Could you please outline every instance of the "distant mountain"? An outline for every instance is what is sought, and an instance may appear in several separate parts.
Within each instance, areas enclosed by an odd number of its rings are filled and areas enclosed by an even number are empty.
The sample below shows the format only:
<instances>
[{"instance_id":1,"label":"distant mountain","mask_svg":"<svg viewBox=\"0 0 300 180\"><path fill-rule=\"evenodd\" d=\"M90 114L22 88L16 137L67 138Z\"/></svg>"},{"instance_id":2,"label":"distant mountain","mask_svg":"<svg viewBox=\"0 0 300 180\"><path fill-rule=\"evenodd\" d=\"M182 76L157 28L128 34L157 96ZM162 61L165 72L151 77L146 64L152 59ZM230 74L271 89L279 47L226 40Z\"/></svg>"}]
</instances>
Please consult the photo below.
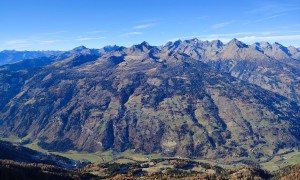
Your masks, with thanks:
<instances>
[{"instance_id":1,"label":"distant mountain","mask_svg":"<svg viewBox=\"0 0 300 180\"><path fill-rule=\"evenodd\" d=\"M197 39L191 39L193 40L177 41L173 43L168 43L162 47L162 53L159 58L169 58L169 55L175 54L175 53L184 55L203 62L216 69L222 72L230 73L232 76L256 85L286 97L295 102L300 103L300 65L299 50L293 47L286 48L278 43L270 44L266 42L258 43L251 45L247 45L235 39L225 44L219 41L201 41Z\"/></svg>"},{"instance_id":2,"label":"distant mountain","mask_svg":"<svg viewBox=\"0 0 300 180\"><path fill-rule=\"evenodd\" d=\"M31 140L38 140L41 147L56 151L73 150L93 152L111 150L119 152L131 149L143 153L159 153L169 156L191 157L229 160L251 159L257 162L265 161L274 156L281 149L300 148L300 104L299 72L300 62L297 58L297 49L285 47L279 44L259 43L248 45L235 39L225 44L220 41L201 41L197 39L169 42L165 45L158 47L150 45L146 42L126 48L121 47L104 48L99 50L82 47L51 57L52 62L29 71L22 68L14 68L17 64L13 65L9 68L0 67L0 133L4 135L13 135L24 137L30 134ZM27 64L27 70L32 65Z\"/></svg>"},{"instance_id":3,"label":"distant mountain","mask_svg":"<svg viewBox=\"0 0 300 180\"><path fill-rule=\"evenodd\" d=\"M115 45L113 46L106 46L100 49L89 49L84 46L81 46L77 47L70 51L22 51L8 50L0 51L0 66L17 62L17 64L24 64L28 63L28 66L32 68L37 66L35 65L40 63L38 62L33 62L35 61L44 61L45 58L49 58L55 60L60 60L73 56L81 54L92 54L101 55L119 48L120 47ZM20 62L24 60L28 61L26 62ZM46 65L43 62L42 63L42 65ZM50 63L54 62L55 61L50 61Z\"/></svg>"},{"instance_id":4,"label":"distant mountain","mask_svg":"<svg viewBox=\"0 0 300 180\"><path fill-rule=\"evenodd\" d=\"M43 57L50 57L48 56L56 55L62 52L63 51L23 51L7 50L3 50L5 51L0 51L0 65L2 65L12 63L26 59L33 59Z\"/></svg>"}]
</instances>

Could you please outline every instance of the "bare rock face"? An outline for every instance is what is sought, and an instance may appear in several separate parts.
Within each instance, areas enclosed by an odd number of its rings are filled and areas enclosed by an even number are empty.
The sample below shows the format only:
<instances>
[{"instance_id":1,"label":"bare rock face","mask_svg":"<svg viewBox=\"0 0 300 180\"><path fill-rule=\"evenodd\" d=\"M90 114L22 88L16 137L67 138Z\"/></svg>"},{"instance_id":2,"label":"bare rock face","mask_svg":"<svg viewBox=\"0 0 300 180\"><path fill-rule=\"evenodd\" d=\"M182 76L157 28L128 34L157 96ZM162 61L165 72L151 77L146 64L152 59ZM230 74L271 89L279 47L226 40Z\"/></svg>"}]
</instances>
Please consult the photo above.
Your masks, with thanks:
<instances>
[{"instance_id":1,"label":"bare rock face","mask_svg":"<svg viewBox=\"0 0 300 180\"><path fill-rule=\"evenodd\" d=\"M53 144L68 143L73 149L93 152L106 150L123 151L133 148L136 152L149 153L160 153L171 156L218 158L255 158L263 160L277 153L278 149L285 148L299 147L300 140L299 121L300 117L299 96L299 72L296 67L270 57L252 46L247 45L235 39L227 44L217 41L209 41L191 40L171 42L161 47L154 47L145 42L128 48L120 47L104 53L94 53L84 49L85 53L66 58L28 72L19 71L8 71L8 75L1 72L1 78L6 78L6 84L18 87L15 91L5 95L4 89L0 91L5 98L1 98L0 129L5 135L16 135L20 137L30 136L32 140L39 139L43 147L54 147ZM12 85L11 75L18 79Z\"/></svg>"},{"instance_id":2,"label":"bare rock face","mask_svg":"<svg viewBox=\"0 0 300 180\"><path fill-rule=\"evenodd\" d=\"M162 47L162 51L158 57L167 59L171 57L172 58L182 59L188 57L201 61L209 65L219 71L232 74L230 75L242 80L259 86L270 91L277 93L295 102L300 103L300 66L299 49L292 47L287 48L278 43L270 44L266 42L256 43L250 46L247 45L235 39L226 44L224 44L219 41L214 41L210 42L206 41L202 41L195 39L190 40L172 42L171 42Z\"/></svg>"}]
</instances>

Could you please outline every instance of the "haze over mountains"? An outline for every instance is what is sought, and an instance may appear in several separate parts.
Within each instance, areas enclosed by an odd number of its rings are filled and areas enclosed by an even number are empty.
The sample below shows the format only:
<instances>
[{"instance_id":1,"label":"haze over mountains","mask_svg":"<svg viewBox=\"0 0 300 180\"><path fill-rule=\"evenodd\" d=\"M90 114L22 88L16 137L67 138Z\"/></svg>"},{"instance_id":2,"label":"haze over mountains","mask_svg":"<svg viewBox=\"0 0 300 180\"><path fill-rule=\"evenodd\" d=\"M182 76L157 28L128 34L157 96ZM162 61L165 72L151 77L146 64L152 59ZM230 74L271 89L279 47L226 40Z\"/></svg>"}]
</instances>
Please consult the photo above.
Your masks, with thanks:
<instances>
[{"instance_id":1,"label":"haze over mountains","mask_svg":"<svg viewBox=\"0 0 300 180\"><path fill-rule=\"evenodd\" d=\"M59 54L62 51L21 51L9 50L5 50L0 52L0 65L2 65L15 62L18 61L26 59L32 59L42 57L46 57Z\"/></svg>"},{"instance_id":2,"label":"haze over mountains","mask_svg":"<svg viewBox=\"0 0 300 180\"><path fill-rule=\"evenodd\" d=\"M51 56L20 61L16 63L0 66L0 133L5 136L13 135L32 140L39 140L41 147L51 150L65 151L71 149L91 152L111 150L118 152L130 149L142 153L159 153L169 156L194 157L204 157L208 159L226 158L232 160L251 159L258 162L265 161L273 156L281 149L299 149L300 137L300 49L295 47L284 47L278 43L270 44L265 42L248 45L235 39L225 44L218 40L212 41L201 41L197 39L169 42L161 47L152 46L146 42L128 47L109 46L101 49L89 49L82 46L66 52L61 52Z\"/></svg>"}]
</instances>

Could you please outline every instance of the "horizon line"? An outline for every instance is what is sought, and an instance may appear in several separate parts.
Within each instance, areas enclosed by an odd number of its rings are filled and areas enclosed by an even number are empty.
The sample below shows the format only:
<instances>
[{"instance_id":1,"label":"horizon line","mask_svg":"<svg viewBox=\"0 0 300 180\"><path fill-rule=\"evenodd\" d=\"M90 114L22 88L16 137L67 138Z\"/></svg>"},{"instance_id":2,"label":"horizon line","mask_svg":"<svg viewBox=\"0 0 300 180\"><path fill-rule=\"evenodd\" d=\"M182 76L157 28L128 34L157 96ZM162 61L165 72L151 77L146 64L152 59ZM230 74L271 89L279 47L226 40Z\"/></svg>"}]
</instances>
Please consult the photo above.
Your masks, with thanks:
<instances>
[{"instance_id":1,"label":"horizon line","mask_svg":"<svg viewBox=\"0 0 300 180\"><path fill-rule=\"evenodd\" d=\"M232 41L235 40L236 40L245 44L249 46L250 45L252 45L256 43L263 43L263 42L271 44L279 44L285 47L294 47L298 49L300 48L300 46L298 47L294 45L282 45L284 44L277 41L273 41L275 42L271 43L268 41L256 41L253 43L246 43L238 39L242 39L245 37L239 38L232 38L230 41L229 39L225 40L225 43L224 42L224 40L220 40L225 38L215 39L208 39L204 40L204 38L202 39L195 36L196 37L184 38L175 38L171 40L166 41L164 44L158 45L152 45L147 41L143 41L139 43L135 43L129 46L119 45L115 44L111 44L105 45L99 48L93 47L89 48L85 45L81 44L83 45L75 46L74 48L66 50L58 49L47 49L33 50L23 49L25 50L8 49L4 49L0 50L0 52L7 51L14 51L18 52L31 51L61 51L63 52L72 50L78 47L84 46L85 47L88 49L101 49L108 46L115 46L129 48L132 46L137 45L139 45L145 42L152 46L156 47L165 46L166 44L178 41L188 41L195 40L195 39L201 42L208 42L219 41L223 43L224 44L227 44Z\"/></svg>"}]
</instances>

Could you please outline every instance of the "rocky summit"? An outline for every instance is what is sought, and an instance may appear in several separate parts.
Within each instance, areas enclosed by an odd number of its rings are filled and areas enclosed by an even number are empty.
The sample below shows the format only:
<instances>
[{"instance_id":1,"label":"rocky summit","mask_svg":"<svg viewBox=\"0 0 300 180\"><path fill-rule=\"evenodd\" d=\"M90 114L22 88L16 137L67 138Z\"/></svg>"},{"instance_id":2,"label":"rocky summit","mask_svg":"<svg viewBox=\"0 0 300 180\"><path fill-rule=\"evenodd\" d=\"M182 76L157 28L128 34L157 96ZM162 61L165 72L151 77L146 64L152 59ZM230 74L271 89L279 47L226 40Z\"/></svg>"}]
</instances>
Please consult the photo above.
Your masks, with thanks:
<instances>
[{"instance_id":1,"label":"rocky summit","mask_svg":"<svg viewBox=\"0 0 300 180\"><path fill-rule=\"evenodd\" d=\"M265 42L248 45L235 39L225 44L218 40L212 41L201 41L197 39L170 42L162 46L151 46L146 42L128 47L108 46L99 50L81 47L46 58L36 59L33 67L31 59L12 64L0 66L0 132L2 136L17 136L32 141L37 140L42 148L57 151L72 150L94 152L112 150L119 153L128 150L146 154L158 153L168 156L193 157L211 159L227 158L233 160L243 160L264 161L274 156L282 149L300 149L300 49L293 47L285 47L278 43L270 44Z\"/></svg>"}]
</instances>

